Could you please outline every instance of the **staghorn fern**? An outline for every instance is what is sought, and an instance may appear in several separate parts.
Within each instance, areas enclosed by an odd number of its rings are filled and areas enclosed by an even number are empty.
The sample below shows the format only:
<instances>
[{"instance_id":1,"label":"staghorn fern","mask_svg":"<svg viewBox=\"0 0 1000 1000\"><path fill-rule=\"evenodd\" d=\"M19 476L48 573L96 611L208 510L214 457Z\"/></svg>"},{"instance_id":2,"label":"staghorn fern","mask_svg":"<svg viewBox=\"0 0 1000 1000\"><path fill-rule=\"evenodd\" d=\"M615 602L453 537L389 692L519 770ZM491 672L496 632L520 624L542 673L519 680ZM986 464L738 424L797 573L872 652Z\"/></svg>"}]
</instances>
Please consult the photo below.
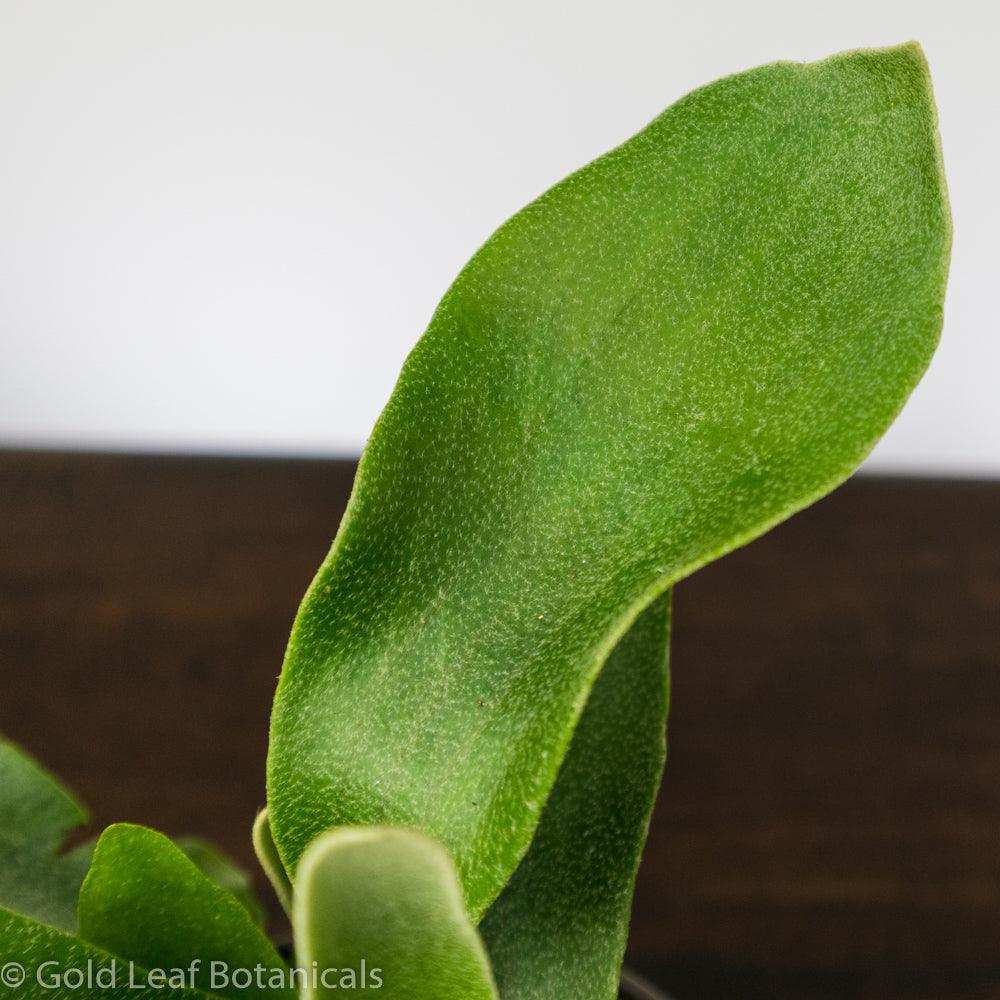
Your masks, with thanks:
<instances>
[{"instance_id":1,"label":"staghorn fern","mask_svg":"<svg viewBox=\"0 0 1000 1000\"><path fill-rule=\"evenodd\" d=\"M300 995L330 1000L350 989L395 1000L609 1000L616 992L637 865L664 761L670 588L705 563L752 539L844 481L888 427L930 361L940 331L950 232L934 107L922 52L912 45L842 54L815 64L776 63L720 80L685 97L632 139L556 186L499 229L458 276L409 359L362 460L348 512L296 620L275 703L268 768L268 807L253 832L259 857L294 919L298 966L351 973L353 980L297 981L259 929L238 878L148 830L118 825L102 835L81 890L88 855L56 856L63 833L83 815L72 799L9 745L0 756L0 848L8 867L0 886L0 961L29 969L22 997L81 996L34 985L30 973L42 961L134 962L143 970L203 965L189 980L145 993L94 985L92 998ZM211 961L263 968L266 982L221 988L207 977ZM45 891L28 891L18 869Z\"/></svg>"}]
</instances>

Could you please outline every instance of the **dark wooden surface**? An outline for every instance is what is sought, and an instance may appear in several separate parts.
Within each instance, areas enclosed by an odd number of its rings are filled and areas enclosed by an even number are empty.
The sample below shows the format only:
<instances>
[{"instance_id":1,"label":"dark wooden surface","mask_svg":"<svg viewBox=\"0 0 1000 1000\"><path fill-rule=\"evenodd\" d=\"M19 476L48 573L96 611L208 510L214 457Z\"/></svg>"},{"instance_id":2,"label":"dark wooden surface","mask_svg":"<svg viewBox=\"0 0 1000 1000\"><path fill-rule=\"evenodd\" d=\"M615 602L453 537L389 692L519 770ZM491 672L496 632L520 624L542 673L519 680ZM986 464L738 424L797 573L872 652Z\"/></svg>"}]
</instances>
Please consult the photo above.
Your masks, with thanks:
<instances>
[{"instance_id":1,"label":"dark wooden surface","mask_svg":"<svg viewBox=\"0 0 1000 1000\"><path fill-rule=\"evenodd\" d=\"M632 961L684 1000L934 1000L1000 997L1000 484L862 479L678 587L675 606L674 691L668 770L640 879L631 947ZM95 826L121 819L210 836L250 866L247 830L262 797L268 707L296 602L328 546L345 503L354 466L349 463L0 453L0 654L3 658L0 726L59 772L92 806Z\"/></svg>"}]
</instances>

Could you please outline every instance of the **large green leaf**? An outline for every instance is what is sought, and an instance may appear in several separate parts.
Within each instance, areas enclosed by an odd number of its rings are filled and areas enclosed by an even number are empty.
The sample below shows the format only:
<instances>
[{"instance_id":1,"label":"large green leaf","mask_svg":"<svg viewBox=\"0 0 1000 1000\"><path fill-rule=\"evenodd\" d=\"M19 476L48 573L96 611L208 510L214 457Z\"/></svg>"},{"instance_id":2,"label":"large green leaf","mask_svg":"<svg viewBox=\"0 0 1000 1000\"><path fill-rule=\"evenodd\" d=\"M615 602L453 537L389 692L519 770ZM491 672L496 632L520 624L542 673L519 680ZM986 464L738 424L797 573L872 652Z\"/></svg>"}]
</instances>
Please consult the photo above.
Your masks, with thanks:
<instances>
[{"instance_id":1,"label":"large green leaf","mask_svg":"<svg viewBox=\"0 0 1000 1000\"><path fill-rule=\"evenodd\" d=\"M194 960L201 962L192 981L194 986L222 996L240 998L261 996L293 998L294 989L266 989L272 972L276 982L288 983L287 967L243 905L231 893L214 884L169 838L146 828L121 824L108 828L100 839L79 899L80 936L92 945L151 969L189 968ZM243 970L255 970L259 965L264 971L247 988L242 982Z\"/></svg>"},{"instance_id":2,"label":"large green leaf","mask_svg":"<svg viewBox=\"0 0 1000 1000\"><path fill-rule=\"evenodd\" d=\"M528 853L481 925L503 1000L613 1000L617 995L635 875L665 757L664 729L669 695L669 675L666 656L669 632L668 601L665 597L646 610L612 652L594 687Z\"/></svg>"},{"instance_id":3,"label":"large green leaf","mask_svg":"<svg viewBox=\"0 0 1000 1000\"><path fill-rule=\"evenodd\" d=\"M0 738L0 906L67 931L75 930L77 897L89 865L92 845L84 845L72 851L60 854L68 833L86 822L87 814L79 803L65 788L13 743Z\"/></svg>"},{"instance_id":4,"label":"large green leaf","mask_svg":"<svg viewBox=\"0 0 1000 1000\"><path fill-rule=\"evenodd\" d=\"M444 298L406 366L365 452L341 531L299 610L276 700L269 760L269 810L274 839L290 872L315 835L338 824L400 824L430 831L454 853L471 915L478 916L497 897L527 850L585 704L608 654L649 602L696 568L751 539L839 484L857 466L900 409L932 355L940 331L950 232L933 103L923 54L914 45L848 53L814 64L777 63L718 81L683 98L631 140L555 187L503 226L473 258Z\"/></svg>"},{"instance_id":5,"label":"large green leaf","mask_svg":"<svg viewBox=\"0 0 1000 1000\"><path fill-rule=\"evenodd\" d=\"M328 974L325 982L303 991L303 999L334 1000L354 990L386 1000L497 1000L482 942L467 915L454 867L445 849L426 837L406 830L366 828L336 830L318 839L302 860L294 900L294 919L298 965L307 970L315 966Z\"/></svg>"}]
</instances>

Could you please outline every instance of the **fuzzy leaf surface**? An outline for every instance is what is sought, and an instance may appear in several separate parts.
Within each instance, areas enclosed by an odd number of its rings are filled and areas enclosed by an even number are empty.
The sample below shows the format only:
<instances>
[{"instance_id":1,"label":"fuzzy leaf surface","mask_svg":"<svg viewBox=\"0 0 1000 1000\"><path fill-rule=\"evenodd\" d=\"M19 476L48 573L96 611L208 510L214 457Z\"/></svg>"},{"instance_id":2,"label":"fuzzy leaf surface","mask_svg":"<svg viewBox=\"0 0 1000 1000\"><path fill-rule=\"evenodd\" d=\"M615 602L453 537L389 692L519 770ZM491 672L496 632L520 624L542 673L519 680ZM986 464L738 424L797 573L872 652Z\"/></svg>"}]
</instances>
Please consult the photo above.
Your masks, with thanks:
<instances>
[{"instance_id":1,"label":"fuzzy leaf surface","mask_svg":"<svg viewBox=\"0 0 1000 1000\"><path fill-rule=\"evenodd\" d=\"M300 967L340 971L327 984L303 989L302 1000L335 1000L352 990L387 1000L497 1000L484 947L464 908L464 901L452 860L440 845L410 830L369 828L342 829L323 835L310 848L302 863L293 904L297 959Z\"/></svg>"}]
</instances>

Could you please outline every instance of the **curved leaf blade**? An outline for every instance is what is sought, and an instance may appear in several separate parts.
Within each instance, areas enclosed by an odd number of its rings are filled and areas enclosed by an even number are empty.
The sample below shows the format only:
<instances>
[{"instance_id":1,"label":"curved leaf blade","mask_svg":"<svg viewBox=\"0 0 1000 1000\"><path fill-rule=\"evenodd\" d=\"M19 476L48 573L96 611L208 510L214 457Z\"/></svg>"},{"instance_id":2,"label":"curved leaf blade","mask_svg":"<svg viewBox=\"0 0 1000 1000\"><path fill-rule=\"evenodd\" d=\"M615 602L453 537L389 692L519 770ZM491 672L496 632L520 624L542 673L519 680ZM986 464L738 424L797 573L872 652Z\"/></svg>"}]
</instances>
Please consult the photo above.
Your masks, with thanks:
<instances>
[{"instance_id":1,"label":"curved leaf blade","mask_svg":"<svg viewBox=\"0 0 1000 1000\"><path fill-rule=\"evenodd\" d=\"M317 840L302 860L294 902L294 921L299 967L335 971L328 983L315 988L309 981L302 990L302 999L333 1000L353 989L388 1000L497 1000L483 944L466 914L454 866L445 849L425 836L399 829L357 828L332 831Z\"/></svg>"},{"instance_id":2,"label":"curved leaf blade","mask_svg":"<svg viewBox=\"0 0 1000 1000\"><path fill-rule=\"evenodd\" d=\"M891 422L927 365L940 331L950 232L929 76L918 46L847 53L816 64L773 64L716 82L683 98L636 137L558 185L503 226L472 259L445 297L406 366L368 445L340 532L298 615L275 703L268 777L270 822L284 865L292 873L310 839L334 824L397 824L427 830L446 845L457 862L470 913L478 917L499 893L526 852L593 682L611 649L653 598L700 566L763 532L846 479Z\"/></svg>"}]
</instances>

